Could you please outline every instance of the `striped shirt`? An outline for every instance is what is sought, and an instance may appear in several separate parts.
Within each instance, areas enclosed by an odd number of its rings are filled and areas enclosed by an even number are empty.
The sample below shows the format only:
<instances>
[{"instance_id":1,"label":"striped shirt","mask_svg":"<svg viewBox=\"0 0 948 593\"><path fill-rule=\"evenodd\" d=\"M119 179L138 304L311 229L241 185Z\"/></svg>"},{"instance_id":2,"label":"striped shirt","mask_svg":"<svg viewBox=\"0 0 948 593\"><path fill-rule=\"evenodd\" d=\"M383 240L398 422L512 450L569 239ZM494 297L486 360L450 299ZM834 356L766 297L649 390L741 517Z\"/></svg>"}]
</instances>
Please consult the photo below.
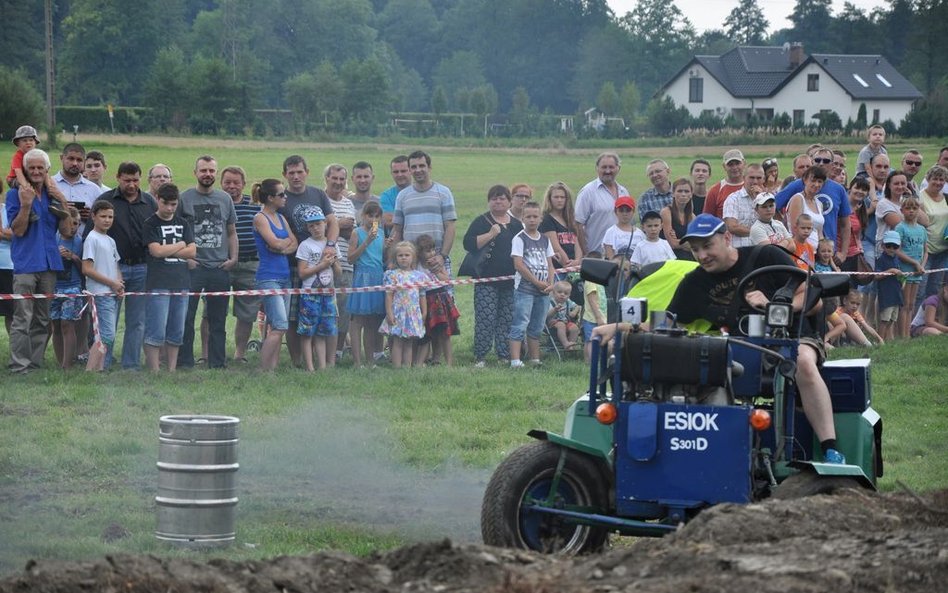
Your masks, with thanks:
<instances>
[{"instance_id":1,"label":"striped shirt","mask_svg":"<svg viewBox=\"0 0 948 593\"><path fill-rule=\"evenodd\" d=\"M262 211L260 205L253 203L250 196L244 195L240 203L235 203L234 206L236 213L236 232L238 240L238 262L258 261L258 256L257 249L253 234L253 219L256 213Z\"/></svg>"},{"instance_id":2,"label":"striped shirt","mask_svg":"<svg viewBox=\"0 0 948 593\"><path fill-rule=\"evenodd\" d=\"M402 226L402 236L404 240L413 241L422 234L429 234L433 239L437 250L441 250L444 236L445 222L457 220L454 197L449 188L435 181L427 190L419 191L412 185L405 188L397 195L393 219L393 224Z\"/></svg>"}]
</instances>

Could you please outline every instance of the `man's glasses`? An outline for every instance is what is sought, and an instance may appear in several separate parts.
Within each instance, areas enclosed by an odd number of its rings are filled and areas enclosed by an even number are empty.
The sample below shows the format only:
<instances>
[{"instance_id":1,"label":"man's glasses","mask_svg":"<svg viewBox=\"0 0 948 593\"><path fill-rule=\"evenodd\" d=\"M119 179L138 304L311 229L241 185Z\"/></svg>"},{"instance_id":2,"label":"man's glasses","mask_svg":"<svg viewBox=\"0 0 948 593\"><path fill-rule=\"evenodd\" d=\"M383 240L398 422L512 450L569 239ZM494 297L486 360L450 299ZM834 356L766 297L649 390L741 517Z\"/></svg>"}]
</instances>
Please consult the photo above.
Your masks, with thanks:
<instances>
[{"instance_id":1,"label":"man's glasses","mask_svg":"<svg viewBox=\"0 0 948 593\"><path fill-rule=\"evenodd\" d=\"M907 159L904 161L906 165L910 165L912 166L919 167L923 164L921 160L916 161L912 160L907 160Z\"/></svg>"},{"instance_id":2,"label":"man's glasses","mask_svg":"<svg viewBox=\"0 0 948 593\"><path fill-rule=\"evenodd\" d=\"M813 161L816 164L829 164L833 162L832 159L826 158L814 158Z\"/></svg>"}]
</instances>

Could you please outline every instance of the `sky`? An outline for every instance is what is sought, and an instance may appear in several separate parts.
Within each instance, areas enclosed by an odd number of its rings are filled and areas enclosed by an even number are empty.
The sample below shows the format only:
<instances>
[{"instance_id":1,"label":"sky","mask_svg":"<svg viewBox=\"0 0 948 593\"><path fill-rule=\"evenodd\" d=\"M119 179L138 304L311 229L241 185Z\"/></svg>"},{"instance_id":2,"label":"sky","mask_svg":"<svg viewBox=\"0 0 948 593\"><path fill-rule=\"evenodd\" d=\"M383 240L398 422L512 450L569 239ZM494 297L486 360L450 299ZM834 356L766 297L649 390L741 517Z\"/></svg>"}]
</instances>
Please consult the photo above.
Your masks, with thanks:
<instances>
[{"instance_id":1,"label":"sky","mask_svg":"<svg viewBox=\"0 0 948 593\"><path fill-rule=\"evenodd\" d=\"M675 4L692 23L699 33L713 28L723 29L724 21L730 12L739 4L739 0L674 0ZM783 28L790 27L790 22L784 19L791 14L797 0L758 0L758 5L763 9L764 15L770 23L770 32ZM617 16L621 17L634 8L637 0L607 0L609 5ZM886 5L884 0L850 0L856 7L864 10L868 13L873 7ZM833 0L833 15L838 14L842 11L844 0Z\"/></svg>"}]
</instances>

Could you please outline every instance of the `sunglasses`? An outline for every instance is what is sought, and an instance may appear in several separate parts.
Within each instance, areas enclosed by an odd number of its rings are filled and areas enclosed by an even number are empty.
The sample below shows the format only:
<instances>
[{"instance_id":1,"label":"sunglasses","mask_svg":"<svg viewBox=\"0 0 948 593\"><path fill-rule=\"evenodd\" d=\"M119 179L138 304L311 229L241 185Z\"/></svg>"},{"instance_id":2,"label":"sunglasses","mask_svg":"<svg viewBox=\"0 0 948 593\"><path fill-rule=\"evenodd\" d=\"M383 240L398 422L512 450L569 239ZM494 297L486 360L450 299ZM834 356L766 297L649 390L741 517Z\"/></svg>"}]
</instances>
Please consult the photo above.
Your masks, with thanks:
<instances>
[{"instance_id":1,"label":"sunglasses","mask_svg":"<svg viewBox=\"0 0 948 593\"><path fill-rule=\"evenodd\" d=\"M765 167L777 166L778 162L777 159L773 158L768 158L770 159L767 159L762 162L762 166Z\"/></svg>"},{"instance_id":2,"label":"sunglasses","mask_svg":"<svg viewBox=\"0 0 948 593\"><path fill-rule=\"evenodd\" d=\"M905 164L908 165L919 167L922 165L922 161L906 160L905 159Z\"/></svg>"},{"instance_id":3,"label":"sunglasses","mask_svg":"<svg viewBox=\"0 0 948 593\"><path fill-rule=\"evenodd\" d=\"M817 164L828 164L832 163L832 159L824 158L815 158L814 157L813 162Z\"/></svg>"}]
</instances>

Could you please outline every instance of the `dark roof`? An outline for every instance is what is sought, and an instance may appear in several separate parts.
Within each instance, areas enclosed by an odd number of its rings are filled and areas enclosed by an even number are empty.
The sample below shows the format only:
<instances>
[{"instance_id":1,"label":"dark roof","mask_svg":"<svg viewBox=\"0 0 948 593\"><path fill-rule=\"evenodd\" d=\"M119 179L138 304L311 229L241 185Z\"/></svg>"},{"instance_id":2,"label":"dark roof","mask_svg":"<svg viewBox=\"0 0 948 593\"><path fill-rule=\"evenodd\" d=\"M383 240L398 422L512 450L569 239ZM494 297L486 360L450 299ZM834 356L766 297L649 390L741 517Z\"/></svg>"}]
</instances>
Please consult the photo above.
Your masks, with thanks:
<instances>
[{"instance_id":1,"label":"dark roof","mask_svg":"<svg viewBox=\"0 0 948 593\"><path fill-rule=\"evenodd\" d=\"M810 61L818 64L855 99L918 99L924 96L884 58L878 55L856 55L814 54L810 56ZM856 79L857 75L862 82Z\"/></svg>"},{"instance_id":2,"label":"dark roof","mask_svg":"<svg viewBox=\"0 0 948 593\"><path fill-rule=\"evenodd\" d=\"M800 69L811 63L819 65L855 99L916 99L924 96L881 55L851 55L817 54L808 57L804 54L799 65L792 67L790 63L790 51L781 47L768 47L748 46L734 48L719 56L697 55L672 77L658 92L663 93L668 85L695 64L699 64L733 96L744 98L769 97L774 95L795 76ZM892 87L886 86L876 75L882 76ZM868 86L863 86L853 75L859 76Z\"/></svg>"}]
</instances>

